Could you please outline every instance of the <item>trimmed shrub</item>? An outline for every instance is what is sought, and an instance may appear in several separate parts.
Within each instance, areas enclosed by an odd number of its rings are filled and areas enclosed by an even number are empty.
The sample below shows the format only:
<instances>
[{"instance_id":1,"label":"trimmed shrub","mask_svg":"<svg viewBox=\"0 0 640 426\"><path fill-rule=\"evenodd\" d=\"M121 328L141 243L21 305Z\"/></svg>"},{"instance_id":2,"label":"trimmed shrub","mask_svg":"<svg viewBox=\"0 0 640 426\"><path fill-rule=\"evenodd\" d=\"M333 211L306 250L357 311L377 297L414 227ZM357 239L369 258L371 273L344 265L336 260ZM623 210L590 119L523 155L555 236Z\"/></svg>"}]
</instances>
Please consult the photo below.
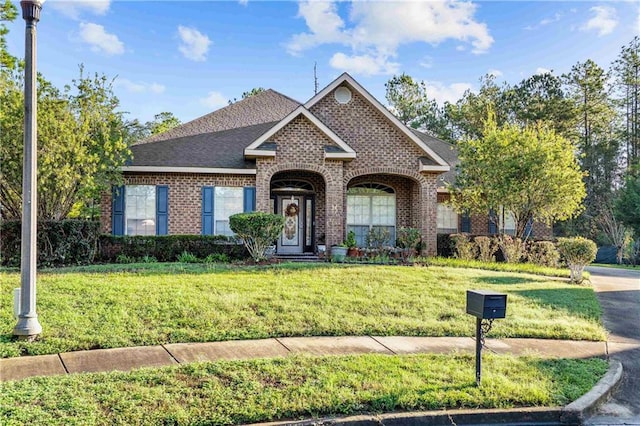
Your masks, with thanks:
<instances>
[{"instance_id":1,"label":"trimmed shrub","mask_svg":"<svg viewBox=\"0 0 640 426\"><path fill-rule=\"evenodd\" d=\"M247 258L248 254L244 246L235 237L198 235L174 235L152 236L116 236L103 234L98 237L98 253L95 260L102 262L112 263L117 261L118 256L123 255L130 258L144 261L145 257L152 257L161 262L174 262L180 254L186 251L203 260L210 255L225 255L229 259L238 260Z\"/></svg>"},{"instance_id":2,"label":"trimmed shrub","mask_svg":"<svg viewBox=\"0 0 640 426\"><path fill-rule=\"evenodd\" d=\"M527 256L529 262L537 265L551 267L557 267L559 262L559 254L554 243L550 241L536 241L529 244Z\"/></svg>"},{"instance_id":3,"label":"trimmed shrub","mask_svg":"<svg viewBox=\"0 0 640 426\"><path fill-rule=\"evenodd\" d=\"M440 257L453 257L453 243L451 239L450 234L437 234L437 255Z\"/></svg>"},{"instance_id":4,"label":"trimmed shrub","mask_svg":"<svg viewBox=\"0 0 640 426\"><path fill-rule=\"evenodd\" d=\"M570 270L570 281L579 283L582 282L582 276L584 267L593 261L596 257L597 249L595 242L582 237L575 237L571 238L558 238L558 250L561 256L567 264Z\"/></svg>"},{"instance_id":5,"label":"trimmed shrub","mask_svg":"<svg viewBox=\"0 0 640 426\"><path fill-rule=\"evenodd\" d=\"M241 213L230 216L229 223L231 229L243 242L253 260L258 262L266 259L266 252L268 247L271 246L281 233L284 227L285 219L282 215L260 212L252 212L250 213Z\"/></svg>"},{"instance_id":6,"label":"trimmed shrub","mask_svg":"<svg viewBox=\"0 0 640 426\"><path fill-rule=\"evenodd\" d=\"M471 260L475 259L476 255L476 248L474 244L470 241L468 234L462 233L458 234L451 234L450 237L451 238L454 255L454 257L464 260Z\"/></svg>"},{"instance_id":7,"label":"trimmed shrub","mask_svg":"<svg viewBox=\"0 0 640 426\"><path fill-rule=\"evenodd\" d=\"M38 266L57 266L89 264L93 262L97 252L99 229L99 222L95 221L75 220L65 220L61 221L37 221L37 241L38 249L37 262ZM3 266L20 266L21 250L21 221L5 221L0 224L0 261Z\"/></svg>"},{"instance_id":8,"label":"trimmed shrub","mask_svg":"<svg viewBox=\"0 0 640 426\"><path fill-rule=\"evenodd\" d=\"M485 236L478 236L474 238L474 242L477 247L478 256L478 260L485 262L495 262L496 260L495 254L498 248L496 241L492 238Z\"/></svg>"},{"instance_id":9,"label":"trimmed shrub","mask_svg":"<svg viewBox=\"0 0 640 426\"><path fill-rule=\"evenodd\" d=\"M523 242L518 238L513 238L509 235L501 235L498 239L498 243L504 257L506 263L520 263L525 253L525 246Z\"/></svg>"}]
</instances>

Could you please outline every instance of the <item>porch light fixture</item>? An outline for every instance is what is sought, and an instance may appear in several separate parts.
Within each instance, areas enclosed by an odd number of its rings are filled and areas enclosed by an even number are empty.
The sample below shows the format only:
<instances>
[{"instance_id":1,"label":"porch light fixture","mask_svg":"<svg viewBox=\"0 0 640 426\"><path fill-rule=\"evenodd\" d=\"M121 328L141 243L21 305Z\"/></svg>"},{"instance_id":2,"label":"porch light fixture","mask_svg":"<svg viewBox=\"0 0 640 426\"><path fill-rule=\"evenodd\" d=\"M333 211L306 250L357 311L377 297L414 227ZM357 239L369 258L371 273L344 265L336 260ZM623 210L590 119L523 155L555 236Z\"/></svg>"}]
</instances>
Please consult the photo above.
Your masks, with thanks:
<instances>
[{"instance_id":1,"label":"porch light fixture","mask_svg":"<svg viewBox=\"0 0 640 426\"><path fill-rule=\"evenodd\" d=\"M30 339L41 333L42 329L36 313L36 276L37 254L37 107L36 64L36 26L40 18L40 14L44 0L24 0L20 2L23 18L26 22L25 37L25 73L24 96L24 137L23 160L23 189L21 247L21 284L20 305L18 321L13 331L14 335Z\"/></svg>"}]
</instances>

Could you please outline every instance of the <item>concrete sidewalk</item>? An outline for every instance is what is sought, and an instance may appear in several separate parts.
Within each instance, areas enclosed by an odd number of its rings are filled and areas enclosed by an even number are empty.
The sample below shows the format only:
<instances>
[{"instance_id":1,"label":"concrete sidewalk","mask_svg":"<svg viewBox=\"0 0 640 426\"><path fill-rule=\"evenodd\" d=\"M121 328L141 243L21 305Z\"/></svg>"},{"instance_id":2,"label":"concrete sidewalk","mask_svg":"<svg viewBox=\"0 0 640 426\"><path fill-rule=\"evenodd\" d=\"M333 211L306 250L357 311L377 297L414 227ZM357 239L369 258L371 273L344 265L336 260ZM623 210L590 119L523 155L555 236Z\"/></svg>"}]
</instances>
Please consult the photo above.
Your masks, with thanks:
<instances>
[{"instance_id":1,"label":"concrete sidewalk","mask_svg":"<svg viewBox=\"0 0 640 426\"><path fill-rule=\"evenodd\" d=\"M61 354L0 359L0 381L20 380L29 377L59 375L84 372L127 371L144 367L157 367L181 364L191 362L259 358L284 357L291 354L336 355L375 353L392 355L399 354L434 353L475 353L475 340L467 337L401 337L347 336L343 337L305 337L201 343L180 343L155 346L136 347L70 352ZM566 341L539 339L487 339L485 351L500 354L533 354L544 357L578 358L607 357L609 353L606 342Z\"/></svg>"}]
</instances>

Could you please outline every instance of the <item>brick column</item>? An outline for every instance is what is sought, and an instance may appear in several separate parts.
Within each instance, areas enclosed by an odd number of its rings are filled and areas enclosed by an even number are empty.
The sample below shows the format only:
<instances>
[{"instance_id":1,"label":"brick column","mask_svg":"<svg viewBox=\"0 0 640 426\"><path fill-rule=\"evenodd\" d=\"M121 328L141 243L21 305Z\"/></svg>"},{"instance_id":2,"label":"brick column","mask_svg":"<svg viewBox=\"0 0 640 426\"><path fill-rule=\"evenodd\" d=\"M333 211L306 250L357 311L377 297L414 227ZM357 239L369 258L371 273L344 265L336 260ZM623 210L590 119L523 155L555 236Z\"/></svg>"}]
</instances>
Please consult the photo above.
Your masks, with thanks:
<instances>
[{"instance_id":1,"label":"brick column","mask_svg":"<svg viewBox=\"0 0 640 426\"><path fill-rule=\"evenodd\" d=\"M274 160L265 160L259 157L256 161L256 167L257 171L256 176L256 211L271 213L270 192L270 182L273 175L272 164Z\"/></svg>"},{"instance_id":2,"label":"brick column","mask_svg":"<svg viewBox=\"0 0 640 426\"><path fill-rule=\"evenodd\" d=\"M426 181L420 185L421 223L420 227L423 240L423 246L422 255L433 256L437 255L437 175L424 175Z\"/></svg>"},{"instance_id":3,"label":"brick column","mask_svg":"<svg viewBox=\"0 0 640 426\"><path fill-rule=\"evenodd\" d=\"M343 242L345 237L345 225L346 221L345 200L345 185L343 181L344 171L342 162L326 162L325 167L330 171L330 176L326 176L326 202L325 206L326 224L326 243L328 247L335 244L339 244Z\"/></svg>"}]
</instances>

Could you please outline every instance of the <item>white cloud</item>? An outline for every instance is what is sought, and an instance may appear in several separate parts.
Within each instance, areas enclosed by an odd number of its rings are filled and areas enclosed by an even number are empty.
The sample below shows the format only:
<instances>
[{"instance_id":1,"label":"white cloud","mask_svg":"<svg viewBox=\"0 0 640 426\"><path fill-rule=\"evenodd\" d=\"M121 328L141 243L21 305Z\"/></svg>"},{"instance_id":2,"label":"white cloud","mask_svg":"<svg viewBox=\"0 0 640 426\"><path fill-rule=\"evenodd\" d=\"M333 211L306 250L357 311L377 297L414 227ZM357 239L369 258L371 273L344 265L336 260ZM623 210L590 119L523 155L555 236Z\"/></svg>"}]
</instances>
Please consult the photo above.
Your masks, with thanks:
<instances>
[{"instance_id":1,"label":"white cloud","mask_svg":"<svg viewBox=\"0 0 640 426\"><path fill-rule=\"evenodd\" d=\"M534 25L529 25L523 28L526 30L534 30L547 25L560 21L564 15L562 14L564 13L557 12L559 13L555 13L553 17L550 17L544 18Z\"/></svg>"},{"instance_id":2,"label":"white cloud","mask_svg":"<svg viewBox=\"0 0 640 426\"><path fill-rule=\"evenodd\" d=\"M189 27L178 26L178 30L179 36L182 42L179 47L179 51L188 59L200 62L205 61L211 42L207 35L200 33L197 29Z\"/></svg>"},{"instance_id":3,"label":"white cloud","mask_svg":"<svg viewBox=\"0 0 640 426\"><path fill-rule=\"evenodd\" d=\"M401 45L417 42L428 43L434 45L451 39L470 44L474 53L482 53L487 51L493 43L486 24L477 22L474 18L476 7L473 3L453 0L418 2L403 2L402 7L398 7L398 3L380 1L373 2L351 1L347 24L339 14L336 2L323 2L304 0L299 3L299 16L305 20L309 31L293 35L286 46L289 53L296 55L305 50L324 44L340 44L351 48L352 54L338 53L331 59L334 64L374 62L382 69L393 70L395 64L389 60L396 56L397 50Z\"/></svg>"},{"instance_id":4,"label":"white cloud","mask_svg":"<svg viewBox=\"0 0 640 426\"><path fill-rule=\"evenodd\" d=\"M104 15L109 10L110 6L111 0L76 0L72 1L66 0L49 0L46 5L48 7L52 7L64 15L72 19L79 19L81 13L85 12L98 15Z\"/></svg>"},{"instance_id":5,"label":"white cloud","mask_svg":"<svg viewBox=\"0 0 640 426\"><path fill-rule=\"evenodd\" d=\"M434 99L441 105L443 105L445 101L452 103L454 103L461 98L465 91L472 89L472 84L463 82L446 85L440 82L434 81L425 81L427 94L430 99Z\"/></svg>"},{"instance_id":6,"label":"white cloud","mask_svg":"<svg viewBox=\"0 0 640 426\"><path fill-rule=\"evenodd\" d=\"M374 57L370 55L352 55L350 56L340 52L337 52L330 60L330 64L333 68L346 71L350 73L364 75L364 76L381 75L388 75L398 73L400 68L399 63L389 62L387 57Z\"/></svg>"},{"instance_id":7,"label":"white cloud","mask_svg":"<svg viewBox=\"0 0 640 426\"><path fill-rule=\"evenodd\" d=\"M238 0L238 3L243 6L246 6L248 4L248 0Z\"/></svg>"},{"instance_id":8,"label":"white cloud","mask_svg":"<svg viewBox=\"0 0 640 426\"><path fill-rule=\"evenodd\" d=\"M92 23L80 23L79 28L79 38L85 43L90 45L92 51L104 53L108 55L115 55L124 53L124 44L119 40L117 36L106 32L104 27L100 25Z\"/></svg>"},{"instance_id":9,"label":"white cloud","mask_svg":"<svg viewBox=\"0 0 640 426\"><path fill-rule=\"evenodd\" d=\"M165 91L165 86L158 83L134 82L130 80L123 78L117 78L114 84L117 87L121 87L125 90L129 92L136 93L149 93L160 94Z\"/></svg>"},{"instance_id":10,"label":"white cloud","mask_svg":"<svg viewBox=\"0 0 640 426\"><path fill-rule=\"evenodd\" d=\"M419 64L421 66L425 68L432 68L433 66L433 58L429 56L425 56Z\"/></svg>"},{"instance_id":11,"label":"white cloud","mask_svg":"<svg viewBox=\"0 0 640 426\"><path fill-rule=\"evenodd\" d=\"M613 7L607 6L596 6L589 9L596 16L594 16L581 27L582 31L596 30L599 36L603 36L609 34L614 30L618 23L616 11Z\"/></svg>"},{"instance_id":12,"label":"white cloud","mask_svg":"<svg viewBox=\"0 0 640 426\"><path fill-rule=\"evenodd\" d=\"M548 74L552 73L552 70L547 68L541 67L537 67L539 68L536 68L535 74L538 75L544 74Z\"/></svg>"},{"instance_id":13,"label":"white cloud","mask_svg":"<svg viewBox=\"0 0 640 426\"><path fill-rule=\"evenodd\" d=\"M495 77L499 77L503 76L503 74L500 70L494 69L489 69L487 72L487 74Z\"/></svg>"},{"instance_id":14,"label":"white cloud","mask_svg":"<svg viewBox=\"0 0 640 426\"><path fill-rule=\"evenodd\" d=\"M210 91L206 97L200 99L200 103L209 108L213 109L217 109L221 107L226 106L228 102L227 98L223 96L220 92L214 91Z\"/></svg>"}]
</instances>

